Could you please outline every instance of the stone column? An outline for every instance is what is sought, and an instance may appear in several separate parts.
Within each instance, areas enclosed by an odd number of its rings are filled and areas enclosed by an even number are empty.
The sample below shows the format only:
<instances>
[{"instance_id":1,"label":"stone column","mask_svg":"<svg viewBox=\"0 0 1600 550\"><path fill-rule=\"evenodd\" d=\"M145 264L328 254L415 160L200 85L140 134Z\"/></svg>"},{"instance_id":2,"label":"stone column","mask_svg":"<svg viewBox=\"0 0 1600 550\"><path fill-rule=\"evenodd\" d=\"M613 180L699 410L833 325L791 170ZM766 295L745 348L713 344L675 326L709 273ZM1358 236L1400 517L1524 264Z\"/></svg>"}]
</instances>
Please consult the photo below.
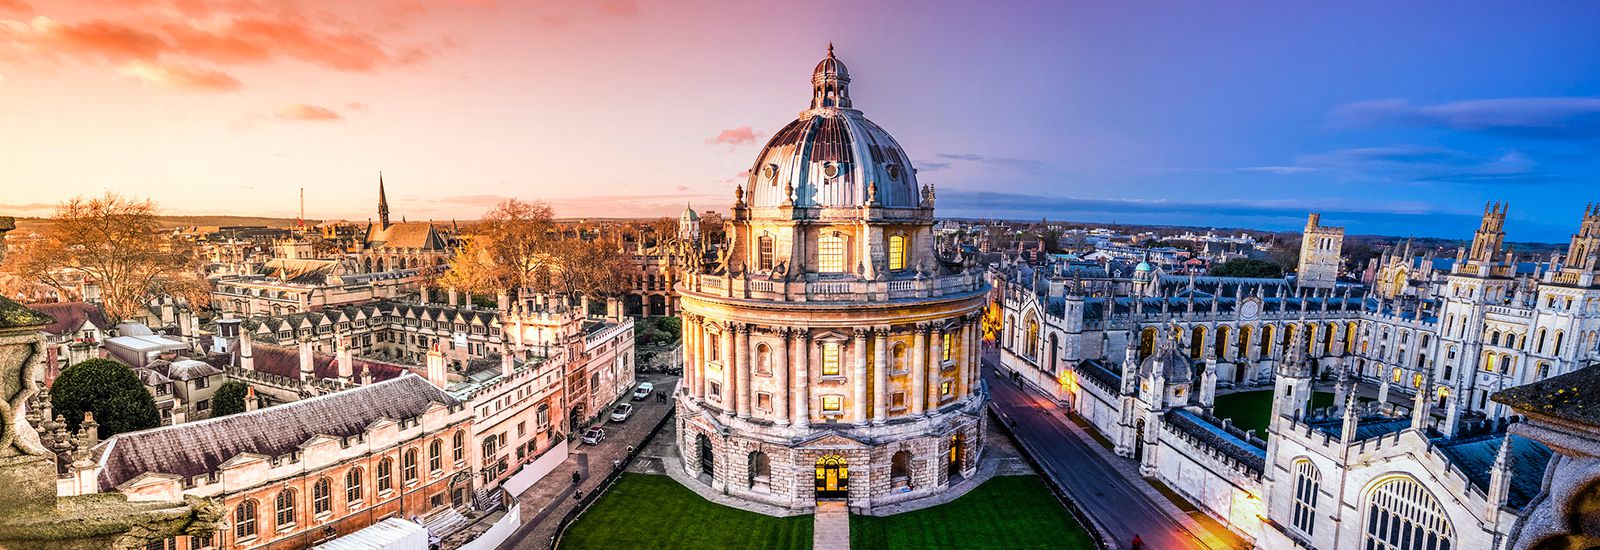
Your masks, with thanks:
<instances>
[{"instance_id":1,"label":"stone column","mask_svg":"<svg viewBox=\"0 0 1600 550\"><path fill-rule=\"evenodd\" d=\"M733 416L737 404L737 396L736 385L738 381L735 372L734 348L733 325L729 323L724 325L719 337L721 366L722 371L721 397L724 416Z\"/></svg>"},{"instance_id":2,"label":"stone column","mask_svg":"<svg viewBox=\"0 0 1600 550\"><path fill-rule=\"evenodd\" d=\"M809 331L805 329L800 329L793 334L794 342L792 347L796 355L795 359L794 396L793 404L794 408L794 415L793 424L800 429L809 426L810 416L810 393L809 354L810 344Z\"/></svg>"},{"instance_id":3,"label":"stone column","mask_svg":"<svg viewBox=\"0 0 1600 550\"><path fill-rule=\"evenodd\" d=\"M923 324L918 324L915 329L912 351L911 380L911 394L909 398L910 414L918 415L923 413L926 401L925 394L925 387L927 376L927 354L926 350L928 337L927 326Z\"/></svg>"},{"instance_id":4,"label":"stone column","mask_svg":"<svg viewBox=\"0 0 1600 550\"><path fill-rule=\"evenodd\" d=\"M788 396L790 391L789 360L791 352L790 337L790 330L785 328L779 334L782 339L781 351L773 353L775 361L773 367L774 383L775 387L773 407L776 423L781 426L787 426L790 422L790 408Z\"/></svg>"},{"instance_id":5,"label":"stone column","mask_svg":"<svg viewBox=\"0 0 1600 550\"><path fill-rule=\"evenodd\" d=\"M737 380L737 413L739 418L749 418L751 414L751 375L750 324L740 324L736 326Z\"/></svg>"},{"instance_id":6,"label":"stone column","mask_svg":"<svg viewBox=\"0 0 1600 550\"><path fill-rule=\"evenodd\" d=\"M857 425L864 425L867 421L869 405L867 388L868 384L867 359L867 329L855 329L852 342L855 364L854 371L850 381L854 391L852 406L853 423Z\"/></svg>"},{"instance_id":7,"label":"stone column","mask_svg":"<svg viewBox=\"0 0 1600 550\"><path fill-rule=\"evenodd\" d=\"M929 344L928 379L926 388L927 394L927 407L926 412L930 415L937 411L940 404L940 382L942 378L943 353L943 341L944 329L935 327L930 335Z\"/></svg>"},{"instance_id":8,"label":"stone column","mask_svg":"<svg viewBox=\"0 0 1600 550\"><path fill-rule=\"evenodd\" d=\"M874 330L873 351L873 423L880 426L887 419L888 411L887 394L888 380L887 345L888 327L882 327Z\"/></svg>"},{"instance_id":9,"label":"stone column","mask_svg":"<svg viewBox=\"0 0 1600 550\"><path fill-rule=\"evenodd\" d=\"M967 342L969 347L966 359L969 363L967 367L967 393L971 393L980 385L982 362L982 343L981 316L975 316L969 323Z\"/></svg>"},{"instance_id":10,"label":"stone column","mask_svg":"<svg viewBox=\"0 0 1600 550\"><path fill-rule=\"evenodd\" d=\"M958 399L970 393L970 379L969 372L972 367L971 362L972 356L970 343L971 321L963 317L957 342L958 348L956 371L957 389L956 395ZM1051 365L1052 370L1055 365Z\"/></svg>"},{"instance_id":11,"label":"stone column","mask_svg":"<svg viewBox=\"0 0 1600 550\"><path fill-rule=\"evenodd\" d=\"M708 341L703 318L697 315L693 317L692 331L695 337L695 363L693 367L695 373L694 388L695 397L704 399L707 394L706 350L708 345Z\"/></svg>"},{"instance_id":12,"label":"stone column","mask_svg":"<svg viewBox=\"0 0 1600 550\"><path fill-rule=\"evenodd\" d=\"M683 369L680 384L685 395L694 396L695 374L693 369L695 362L695 335L697 331L693 329L693 325L691 319L684 319L681 338L682 365Z\"/></svg>"}]
</instances>

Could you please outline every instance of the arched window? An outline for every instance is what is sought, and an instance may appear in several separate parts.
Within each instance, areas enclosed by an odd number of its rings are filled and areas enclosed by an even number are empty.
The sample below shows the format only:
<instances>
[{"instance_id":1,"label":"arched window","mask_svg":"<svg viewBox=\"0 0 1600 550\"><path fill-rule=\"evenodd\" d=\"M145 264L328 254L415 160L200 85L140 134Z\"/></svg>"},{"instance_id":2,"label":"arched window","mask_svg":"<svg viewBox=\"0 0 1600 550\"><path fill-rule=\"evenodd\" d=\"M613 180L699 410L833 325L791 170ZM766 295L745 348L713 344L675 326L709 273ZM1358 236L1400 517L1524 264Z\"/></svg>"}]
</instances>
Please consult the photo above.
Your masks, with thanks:
<instances>
[{"instance_id":1,"label":"arched window","mask_svg":"<svg viewBox=\"0 0 1600 550\"><path fill-rule=\"evenodd\" d=\"M773 270L775 262L775 250L774 237L764 234L757 238L757 268L760 270Z\"/></svg>"},{"instance_id":2,"label":"arched window","mask_svg":"<svg viewBox=\"0 0 1600 550\"><path fill-rule=\"evenodd\" d=\"M1231 330L1229 326L1225 325L1220 325L1215 332L1213 346L1213 352L1217 359L1222 360L1228 359L1227 353L1228 347L1228 340Z\"/></svg>"},{"instance_id":3,"label":"arched window","mask_svg":"<svg viewBox=\"0 0 1600 550\"><path fill-rule=\"evenodd\" d=\"M331 512L331 480L324 476L314 483L313 488L313 512L318 515Z\"/></svg>"},{"instance_id":4,"label":"arched window","mask_svg":"<svg viewBox=\"0 0 1600 550\"><path fill-rule=\"evenodd\" d=\"M257 502L253 499L245 499L236 507L234 521L235 539L247 539L257 536Z\"/></svg>"},{"instance_id":5,"label":"arched window","mask_svg":"<svg viewBox=\"0 0 1600 550\"><path fill-rule=\"evenodd\" d=\"M766 343L761 343L756 345L755 371L759 374L771 374L772 370L772 356L771 349Z\"/></svg>"},{"instance_id":6,"label":"arched window","mask_svg":"<svg viewBox=\"0 0 1600 550\"><path fill-rule=\"evenodd\" d=\"M465 460L465 431L457 431L452 438L452 455L453 461L459 463Z\"/></svg>"},{"instance_id":7,"label":"arched window","mask_svg":"<svg viewBox=\"0 0 1600 550\"><path fill-rule=\"evenodd\" d=\"M888 258L890 270L901 270L906 268L906 262L905 237L900 235L894 235L889 238L888 245Z\"/></svg>"},{"instance_id":8,"label":"arched window","mask_svg":"<svg viewBox=\"0 0 1600 550\"><path fill-rule=\"evenodd\" d=\"M1273 345L1274 325L1266 325L1262 327L1262 334L1260 342L1260 356L1266 358L1272 356Z\"/></svg>"},{"instance_id":9,"label":"arched window","mask_svg":"<svg viewBox=\"0 0 1600 550\"><path fill-rule=\"evenodd\" d=\"M1349 322L1347 325L1344 339L1345 349L1345 353L1353 353L1357 338L1358 332L1358 328L1356 322Z\"/></svg>"},{"instance_id":10,"label":"arched window","mask_svg":"<svg viewBox=\"0 0 1600 550\"><path fill-rule=\"evenodd\" d=\"M1397 383L1401 382L1403 374L1403 370L1397 367L1393 369L1392 374L1392 382Z\"/></svg>"},{"instance_id":11,"label":"arched window","mask_svg":"<svg viewBox=\"0 0 1600 550\"><path fill-rule=\"evenodd\" d=\"M1564 338L1564 332L1559 330L1555 332L1553 345L1551 349L1551 354L1559 356L1562 352L1562 346Z\"/></svg>"},{"instance_id":12,"label":"arched window","mask_svg":"<svg viewBox=\"0 0 1600 550\"><path fill-rule=\"evenodd\" d=\"M403 454L402 474L405 481L409 483L417 480L417 463L418 459L416 449L409 449Z\"/></svg>"},{"instance_id":13,"label":"arched window","mask_svg":"<svg viewBox=\"0 0 1600 550\"><path fill-rule=\"evenodd\" d=\"M1240 328L1237 345L1237 351L1236 358L1242 360L1248 357L1248 351L1252 341L1252 328L1247 325Z\"/></svg>"},{"instance_id":14,"label":"arched window","mask_svg":"<svg viewBox=\"0 0 1600 550\"><path fill-rule=\"evenodd\" d=\"M1037 321L1030 318L1027 325L1025 348L1025 356L1036 358L1038 355L1039 326Z\"/></svg>"},{"instance_id":15,"label":"arched window","mask_svg":"<svg viewBox=\"0 0 1600 550\"><path fill-rule=\"evenodd\" d=\"M1301 459L1296 461L1295 468L1296 474L1294 488L1294 498L1292 512L1292 525L1298 530L1308 536L1312 535L1316 519L1316 506L1320 484L1320 472L1310 460Z\"/></svg>"},{"instance_id":16,"label":"arched window","mask_svg":"<svg viewBox=\"0 0 1600 550\"><path fill-rule=\"evenodd\" d=\"M902 485L907 488L911 488L911 457L909 451L902 450L892 454L890 475L892 486L897 487Z\"/></svg>"},{"instance_id":17,"label":"arched window","mask_svg":"<svg viewBox=\"0 0 1600 550\"><path fill-rule=\"evenodd\" d=\"M359 502L363 499L362 472L361 468L351 468L347 473L345 477L346 499L346 503L355 503Z\"/></svg>"},{"instance_id":18,"label":"arched window","mask_svg":"<svg viewBox=\"0 0 1600 550\"><path fill-rule=\"evenodd\" d=\"M494 461L494 456L498 451L498 436L491 435L483 439L481 446L483 461L487 463Z\"/></svg>"},{"instance_id":19,"label":"arched window","mask_svg":"<svg viewBox=\"0 0 1600 550\"><path fill-rule=\"evenodd\" d=\"M275 498L275 527L279 529L296 524L295 509L295 495L293 489L284 489L277 494Z\"/></svg>"},{"instance_id":20,"label":"arched window","mask_svg":"<svg viewBox=\"0 0 1600 550\"><path fill-rule=\"evenodd\" d=\"M1367 498L1362 548L1373 550L1449 550L1453 548L1453 527L1443 509L1425 487L1410 478L1396 477L1378 483L1369 493Z\"/></svg>"},{"instance_id":21,"label":"arched window","mask_svg":"<svg viewBox=\"0 0 1600 550\"><path fill-rule=\"evenodd\" d=\"M750 488L759 491L765 491L769 489L770 485L770 460L766 453L759 451L753 451L748 457L749 484Z\"/></svg>"},{"instance_id":22,"label":"arched window","mask_svg":"<svg viewBox=\"0 0 1600 550\"><path fill-rule=\"evenodd\" d=\"M388 458L384 458L379 463L376 469L377 490L381 493L392 491L392 459Z\"/></svg>"},{"instance_id":23,"label":"arched window","mask_svg":"<svg viewBox=\"0 0 1600 550\"><path fill-rule=\"evenodd\" d=\"M429 470L436 473L442 471L442 444L440 440L436 439L429 444Z\"/></svg>"},{"instance_id":24,"label":"arched window","mask_svg":"<svg viewBox=\"0 0 1600 550\"><path fill-rule=\"evenodd\" d=\"M1500 343L1500 338L1501 334L1497 331L1491 332L1489 340L1489 345L1498 346Z\"/></svg>"},{"instance_id":25,"label":"arched window","mask_svg":"<svg viewBox=\"0 0 1600 550\"><path fill-rule=\"evenodd\" d=\"M818 271L822 273L846 273L845 238L837 232L831 232L818 238Z\"/></svg>"}]
</instances>

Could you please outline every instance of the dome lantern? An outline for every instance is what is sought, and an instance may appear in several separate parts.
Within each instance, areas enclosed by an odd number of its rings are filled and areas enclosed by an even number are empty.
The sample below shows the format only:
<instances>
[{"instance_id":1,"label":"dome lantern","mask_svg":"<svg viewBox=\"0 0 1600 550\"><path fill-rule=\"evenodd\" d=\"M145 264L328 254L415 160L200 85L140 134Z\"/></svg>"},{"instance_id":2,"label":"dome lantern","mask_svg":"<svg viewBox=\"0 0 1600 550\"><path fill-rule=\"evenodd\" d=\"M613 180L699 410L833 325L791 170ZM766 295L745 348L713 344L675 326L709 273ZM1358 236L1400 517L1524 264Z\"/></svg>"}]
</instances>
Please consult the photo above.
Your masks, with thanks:
<instances>
[{"instance_id":1,"label":"dome lantern","mask_svg":"<svg viewBox=\"0 0 1600 550\"><path fill-rule=\"evenodd\" d=\"M832 107L851 108L848 87L850 80L846 66L834 54L833 45L829 42L827 57L818 63L813 74L813 100L811 106L814 109Z\"/></svg>"}]
</instances>

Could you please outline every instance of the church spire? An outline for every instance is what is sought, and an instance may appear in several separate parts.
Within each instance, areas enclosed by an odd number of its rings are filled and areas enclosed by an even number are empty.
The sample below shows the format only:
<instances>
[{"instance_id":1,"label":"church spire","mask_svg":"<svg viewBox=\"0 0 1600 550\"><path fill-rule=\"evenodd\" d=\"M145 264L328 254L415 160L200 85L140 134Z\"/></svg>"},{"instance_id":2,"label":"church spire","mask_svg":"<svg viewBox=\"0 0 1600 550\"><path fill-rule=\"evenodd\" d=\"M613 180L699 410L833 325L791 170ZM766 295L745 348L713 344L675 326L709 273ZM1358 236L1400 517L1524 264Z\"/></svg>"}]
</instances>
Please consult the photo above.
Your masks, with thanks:
<instances>
[{"instance_id":1,"label":"church spire","mask_svg":"<svg viewBox=\"0 0 1600 550\"><path fill-rule=\"evenodd\" d=\"M379 188L378 207L379 223L381 229L386 229L390 226L389 211L382 175L380 170L379 175Z\"/></svg>"}]
</instances>

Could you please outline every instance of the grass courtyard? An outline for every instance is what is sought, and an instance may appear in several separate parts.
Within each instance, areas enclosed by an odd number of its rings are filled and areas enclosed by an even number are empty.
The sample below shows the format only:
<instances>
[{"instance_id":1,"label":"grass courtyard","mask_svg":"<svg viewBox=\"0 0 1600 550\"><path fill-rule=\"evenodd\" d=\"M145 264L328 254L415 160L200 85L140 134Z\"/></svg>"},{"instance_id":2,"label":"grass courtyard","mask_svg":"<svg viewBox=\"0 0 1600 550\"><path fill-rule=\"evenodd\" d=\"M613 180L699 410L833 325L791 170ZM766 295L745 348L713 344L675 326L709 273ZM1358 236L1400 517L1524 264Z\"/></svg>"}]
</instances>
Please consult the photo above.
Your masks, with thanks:
<instances>
[{"instance_id":1,"label":"grass courtyard","mask_svg":"<svg viewBox=\"0 0 1600 550\"><path fill-rule=\"evenodd\" d=\"M1231 419L1234 425L1243 430L1256 430L1259 437L1264 437L1269 422L1272 403L1272 389L1219 395L1215 399L1213 414L1219 418ZM1311 399L1310 408L1314 409L1332 406L1333 394L1329 392L1314 392Z\"/></svg>"},{"instance_id":2,"label":"grass courtyard","mask_svg":"<svg viewBox=\"0 0 1600 550\"><path fill-rule=\"evenodd\" d=\"M1032 475L995 477L954 501L922 510L884 517L850 516L851 548L880 549L1011 549L1036 548L1085 549L1094 547L1090 535L1055 498L1041 478Z\"/></svg>"},{"instance_id":3,"label":"grass courtyard","mask_svg":"<svg viewBox=\"0 0 1600 550\"><path fill-rule=\"evenodd\" d=\"M667 476L631 473L625 473L600 499L569 528L561 543L561 549L580 549L650 548L654 550L685 549L702 550L756 548L779 549L809 549L812 545L813 520L811 516L776 518L711 503Z\"/></svg>"}]
</instances>

